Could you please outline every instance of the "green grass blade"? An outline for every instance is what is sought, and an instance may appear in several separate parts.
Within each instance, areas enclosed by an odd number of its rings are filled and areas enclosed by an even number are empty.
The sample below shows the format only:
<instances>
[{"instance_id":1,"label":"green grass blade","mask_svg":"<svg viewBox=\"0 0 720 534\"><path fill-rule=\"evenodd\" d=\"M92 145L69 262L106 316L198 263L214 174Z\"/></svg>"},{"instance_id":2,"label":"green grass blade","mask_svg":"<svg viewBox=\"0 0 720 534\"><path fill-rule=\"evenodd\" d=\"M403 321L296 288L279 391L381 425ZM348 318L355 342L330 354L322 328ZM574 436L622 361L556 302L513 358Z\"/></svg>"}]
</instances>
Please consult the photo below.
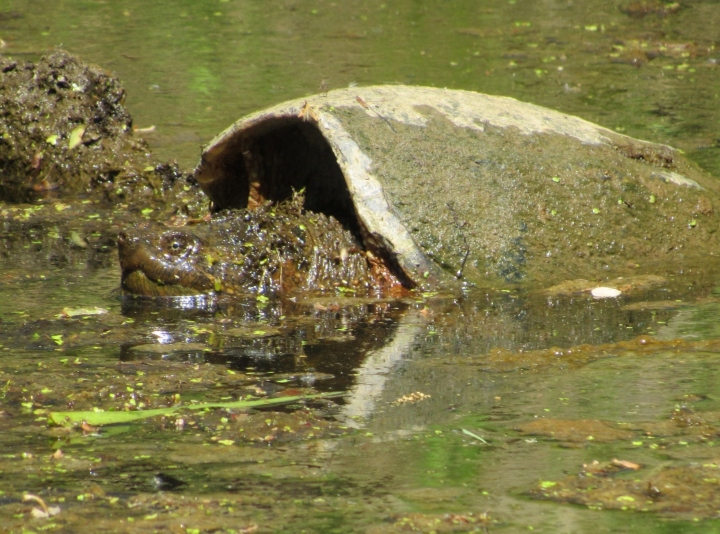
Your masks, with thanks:
<instances>
[{"instance_id":1,"label":"green grass blade","mask_svg":"<svg viewBox=\"0 0 720 534\"><path fill-rule=\"evenodd\" d=\"M243 410L254 408L284 404L302 400L343 396L344 392L331 392L313 395L301 396L291 396L266 399L239 401L205 403L175 406L171 407L147 410L123 411L89 411L51 412L48 417L49 424L64 426L70 426L84 422L93 426L98 426L127 423L152 417L171 414L180 410L195 410L221 408Z\"/></svg>"},{"instance_id":2,"label":"green grass blade","mask_svg":"<svg viewBox=\"0 0 720 534\"><path fill-rule=\"evenodd\" d=\"M464 434L469 436L482 442L483 443L488 444L488 442L484 439L478 435L468 430L463 428L464 429L461 429Z\"/></svg>"}]
</instances>

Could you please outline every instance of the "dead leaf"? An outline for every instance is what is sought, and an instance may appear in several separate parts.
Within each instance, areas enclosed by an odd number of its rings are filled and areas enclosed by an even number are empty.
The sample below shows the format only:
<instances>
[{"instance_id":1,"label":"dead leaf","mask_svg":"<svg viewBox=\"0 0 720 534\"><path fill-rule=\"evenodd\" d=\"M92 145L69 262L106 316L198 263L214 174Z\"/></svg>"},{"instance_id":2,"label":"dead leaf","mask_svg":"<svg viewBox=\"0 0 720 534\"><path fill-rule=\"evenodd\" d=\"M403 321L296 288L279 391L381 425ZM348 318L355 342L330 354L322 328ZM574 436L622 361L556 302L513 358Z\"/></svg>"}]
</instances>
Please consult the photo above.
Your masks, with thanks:
<instances>
[{"instance_id":1,"label":"dead leaf","mask_svg":"<svg viewBox=\"0 0 720 534\"><path fill-rule=\"evenodd\" d=\"M33 494L27 493L23 495L23 501L33 501L38 503L42 508L34 507L31 512L33 518L48 518L55 515L59 514L61 510L59 506L52 506L48 507L44 500L38 496Z\"/></svg>"},{"instance_id":2,"label":"dead leaf","mask_svg":"<svg viewBox=\"0 0 720 534\"><path fill-rule=\"evenodd\" d=\"M613 465L625 468L626 469L637 470L641 469L641 465L633 462L623 460L613 459L612 462Z\"/></svg>"},{"instance_id":3,"label":"dead leaf","mask_svg":"<svg viewBox=\"0 0 720 534\"><path fill-rule=\"evenodd\" d=\"M312 118L315 122L319 122L319 117L306 100L303 106L297 116L305 122L309 122Z\"/></svg>"}]
</instances>

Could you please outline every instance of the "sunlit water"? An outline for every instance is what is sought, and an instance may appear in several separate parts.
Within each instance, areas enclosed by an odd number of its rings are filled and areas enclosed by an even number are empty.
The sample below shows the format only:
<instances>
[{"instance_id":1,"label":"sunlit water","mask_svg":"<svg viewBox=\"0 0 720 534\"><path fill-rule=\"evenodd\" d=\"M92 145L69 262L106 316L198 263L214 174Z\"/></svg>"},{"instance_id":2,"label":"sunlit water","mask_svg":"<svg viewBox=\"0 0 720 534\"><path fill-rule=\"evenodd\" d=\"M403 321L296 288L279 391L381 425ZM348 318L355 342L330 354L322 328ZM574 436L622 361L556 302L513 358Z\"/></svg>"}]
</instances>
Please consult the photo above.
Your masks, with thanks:
<instances>
[{"instance_id":1,"label":"sunlit water","mask_svg":"<svg viewBox=\"0 0 720 534\"><path fill-rule=\"evenodd\" d=\"M237 529L257 525L258 531L397 532L393 519L404 514L490 514L492 531L583 532L709 532L720 527L703 506L685 513L641 514L535 501L524 495L543 481L557 481L591 462L618 459L640 463L652 474L668 464L682 466L714 462L717 456L711 423L708 438L694 440L683 434L658 438L558 440L519 432L521 425L543 418L641 424L666 420L680 406L708 416L717 412L717 349L687 345L647 353L620 347L599 355L566 356L560 348L615 343L648 334L662 340L718 338L714 271L661 273L668 281L656 289L601 302L586 295L551 297L501 288L460 298L420 295L397 303L350 303L339 296L290 304L236 303L198 312L123 305L117 292L119 272L112 251L90 258L83 249L60 255L46 236L27 236L25 241L6 235L0 272L0 352L3 356L2 453L0 513L11 532L36 528L20 498L28 490L64 508L55 523L68 532L86 520L101 521L110 532L177 527L172 515L182 505L161 499L216 502L232 502L182 524L186 529ZM511 96L575 114L630 135L678 146L715 175L720 175L720 52L715 48L720 17L715 2L687 2L678 13L634 19L608 2L248 2L240 0L168 3L79 1L74 3L7 0L0 7L1 52L31 60L57 45L119 75L128 90L127 103L139 128L156 127L146 138L161 157L194 166L201 146L242 114L291 98L351 84L400 83L453 87ZM149 374L158 362L192 367L209 361L217 369L257 374L257 385L271 392L294 388L350 392L328 416L352 429L343 437L283 443L222 446L186 431L170 432L145 424L110 427L99 436L61 433L46 429L43 395L57 403L47 409L69 409L86 394L77 381L88 380L87 395L112 375ZM176 369L167 381L180 377L185 398L215 398L215 389ZM22 406L11 387L36 376L35 405ZM159 471L175 473L185 483L167 497L153 478ZM61 315L77 308L102 309L108 313L69 319ZM47 457L59 446L71 459L56 468ZM559 347L556 360L529 351ZM52 382L75 397L53 398ZM131 525L129 502L142 512ZM497 348L515 355L492 360ZM232 386L222 385L223 394L239 395Z\"/></svg>"},{"instance_id":2,"label":"sunlit water","mask_svg":"<svg viewBox=\"0 0 720 534\"><path fill-rule=\"evenodd\" d=\"M288 99L354 84L400 83L464 89L513 97L571 113L632 136L678 146L718 174L720 55L716 45L719 16L715 2L684 2L682 11L666 16L652 14L638 20L625 14L612 2L457 1L434 4L411 2L316 1L310 4L287 1L249 2L241 0L163 3L77 1L70 6L62 2L4 0L0 22L0 36L6 45L1 52L31 59L58 45L120 76L128 91L127 103L138 128L157 127L147 138L162 157L177 159L187 167L196 164L200 146L244 114Z\"/></svg>"}]
</instances>

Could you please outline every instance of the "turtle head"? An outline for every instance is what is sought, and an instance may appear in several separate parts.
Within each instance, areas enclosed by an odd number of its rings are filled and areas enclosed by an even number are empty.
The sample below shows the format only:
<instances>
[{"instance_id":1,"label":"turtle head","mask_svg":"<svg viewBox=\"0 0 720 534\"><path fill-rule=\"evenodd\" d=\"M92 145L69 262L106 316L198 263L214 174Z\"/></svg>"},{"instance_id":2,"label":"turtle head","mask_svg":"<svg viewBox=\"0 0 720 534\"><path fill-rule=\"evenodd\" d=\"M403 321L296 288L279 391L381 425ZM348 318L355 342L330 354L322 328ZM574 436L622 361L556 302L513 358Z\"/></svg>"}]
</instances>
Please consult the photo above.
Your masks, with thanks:
<instances>
[{"instance_id":1,"label":"turtle head","mask_svg":"<svg viewBox=\"0 0 720 534\"><path fill-rule=\"evenodd\" d=\"M157 233L142 233L120 232L118 236L118 245L120 265L122 270L121 285L123 290L131 294L149 296L181 296L208 293L215 289L215 278L212 272L212 262L207 259L210 255L203 240L188 232L173 230Z\"/></svg>"}]
</instances>

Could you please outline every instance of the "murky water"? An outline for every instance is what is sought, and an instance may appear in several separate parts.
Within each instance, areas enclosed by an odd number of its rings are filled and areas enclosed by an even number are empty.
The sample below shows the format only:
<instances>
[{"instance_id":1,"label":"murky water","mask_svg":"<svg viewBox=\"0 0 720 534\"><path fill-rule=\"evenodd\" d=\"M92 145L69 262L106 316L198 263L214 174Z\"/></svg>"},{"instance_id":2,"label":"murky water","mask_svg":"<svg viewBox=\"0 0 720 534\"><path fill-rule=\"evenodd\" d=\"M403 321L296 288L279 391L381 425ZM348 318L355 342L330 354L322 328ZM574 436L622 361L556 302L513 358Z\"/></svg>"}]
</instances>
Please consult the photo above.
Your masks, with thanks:
<instances>
[{"instance_id":1,"label":"murky water","mask_svg":"<svg viewBox=\"0 0 720 534\"><path fill-rule=\"evenodd\" d=\"M594 300L585 292L566 297L504 288L462 296L419 295L399 301L367 302L336 295L281 302L238 301L207 312L122 304L115 293L119 275L114 253L101 247L71 247L66 237L42 226L18 238L16 228L3 229L0 263L0 411L0 531L75 531L90 520L97 531L350 532L457 531L624 532L711 532L717 529L717 441L720 434L717 266L659 272L665 281L650 288L635 284L619 299ZM720 13L715 2L686 2L677 8L657 3L545 2L250 2L235 0L171 3L78 1L74 3L6 0L0 6L2 52L32 59L56 44L110 70L123 79L136 126L156 128L146 136L159 155L192 167L203 144L243 113L290 98L350 84L404 83L454 87L512 96L572 113L633 136L676 145L715 175L720 177L720 52L717 47ZM348 390L340 405L323 399L302 410L245 414L234 411L185 412L125 425L68 430L46 425L49 411L171 407L175 401L228 402L254 397ZM31 517L34 501L21 502L26 491L61 509L51 520ZM638 4L651 12L639 18Z\"/></svg>"}]
</instances>

